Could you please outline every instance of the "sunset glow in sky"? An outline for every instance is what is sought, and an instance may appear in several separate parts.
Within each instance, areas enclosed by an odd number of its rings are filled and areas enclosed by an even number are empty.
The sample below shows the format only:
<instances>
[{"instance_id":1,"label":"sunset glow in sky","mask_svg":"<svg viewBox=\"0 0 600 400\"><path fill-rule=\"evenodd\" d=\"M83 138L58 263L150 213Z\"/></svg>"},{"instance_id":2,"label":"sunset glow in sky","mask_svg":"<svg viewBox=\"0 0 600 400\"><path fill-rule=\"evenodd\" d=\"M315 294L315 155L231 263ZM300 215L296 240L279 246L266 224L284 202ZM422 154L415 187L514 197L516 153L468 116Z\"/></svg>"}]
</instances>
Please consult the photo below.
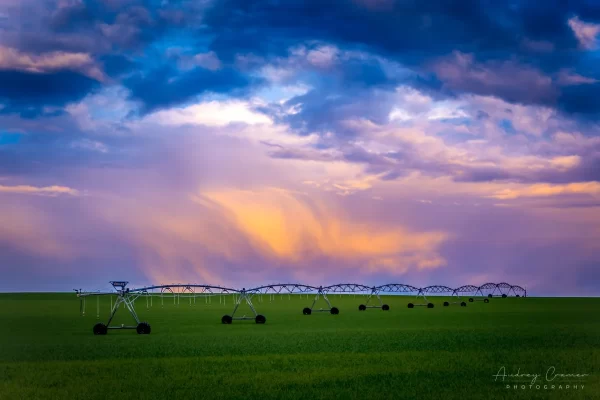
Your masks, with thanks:
<instances>
[{"instance_id":1,"label":"sunset glow in sky","mask_svg":"<svg viewBox=\"0 0 600 400\"><path fill-rule=\"evenodd\" d=\"M190 282L245 287L278 282L298 282L315 285L345 282L456 286L504 281L525 287L532 295L598 295L600 291L600 2L510 1L305 0L95 1L0 0L0 291L98 289L111 280L128 280L134 284Z\"/></svg>"}]
</instances>

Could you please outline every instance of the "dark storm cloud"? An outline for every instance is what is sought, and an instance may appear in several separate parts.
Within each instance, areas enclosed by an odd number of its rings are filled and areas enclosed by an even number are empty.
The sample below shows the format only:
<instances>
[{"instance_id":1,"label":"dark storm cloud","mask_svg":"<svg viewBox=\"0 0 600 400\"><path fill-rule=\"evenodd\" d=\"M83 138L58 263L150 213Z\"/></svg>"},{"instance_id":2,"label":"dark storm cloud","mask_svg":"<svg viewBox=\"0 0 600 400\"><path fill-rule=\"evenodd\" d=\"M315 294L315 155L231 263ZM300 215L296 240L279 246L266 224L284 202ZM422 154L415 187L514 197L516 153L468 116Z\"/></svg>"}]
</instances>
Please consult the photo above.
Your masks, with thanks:
<instances>
[{"instance_id":1,"label":"dark storm cloud","mask_svg":"<svg viewBox=\"0 0 600 400\"><path fill-rule=\"evenodd\" d=\"M31 117L42 113L42 106L55 106L60 107L70 102L80 100L93 90L99 87L99 82L95 80L77 73L66 71L44 74L15 71L0 71L0 103L4 103L5 107L1 109L0 113L12 112Z\"/></svg>"},{"instance_id":2,"label":"dark storm cloud","mask_svg":"<svg viewBox=\"0 0 600 400\"><path fill-rule=\"evenodd\" d=\"M6 33L2 38L3 43L23 51L39 53L53 51L84 52L97 54L110 51L112 46L125 41L131 41L134 34L140 35L140 39L153 31L149 27L155 28L149 9L130 2L123 2L117 9L108 8L106 3L101 1L77 2L54 2L49 1L41 3L24 3L23 7L30 7L27 13L20 13L18 18L11 18L5 29ZM126 29L121 30L121 35L110 35L126 25ZM31 29L27 27L35 25L36 29Z\"/></svg>"},{"instance_id":3,"label":"dark storm cloud","mask_svg":"<svg viewBox=\"0 0 600 400\"><path fill-rule=\"evenodd\" d=\"M226 68L214 71L199 67L183 73L167 66L152 71L147 74L138 74L130 77L124 81L124 85L131 91L131 97L144 103L142 112L148 112L159 108L176 105L182 103L196 95L206 92L223 93L228 93L238 89L242 91L254 82L247 76L234 69Z\"/></svg>"},{"instance_id":4,"label":"dark storm cloud","mask_svg":"<svg viewBox=\"0 0 600 400\"><path fill-rule=\"evenodd\" d=\"M128 57L118 54L108 54L110 55L101 56L99 59L100 63L103 65L104 71L108 76L118 78L129 73L134 70L142 68L142 64L138 62L132 61L130 57Z\"/></svg>"},{"instance_id":5,"label":"dark storm cloud","mask_svg":"<svg viewBox=\"0 0 600 400\"><path fill-rule=\"evenodd\" d=\"M192 30L195 25L192 20L200 18L200 14L196 8L184 13L188 18L175 18L173 14L177 11L184 11L180 2L171 2L135 1L115 2L97 1L75 2L59 6L42 19L43 26L51 33L61 35L84 35L92 37L113 49L139 49L169 33L176 28L181 28L182 23L188 23L186 29ZM98 52L103 48L91 47L85 51Z\"/></svg>"},{"instance_id":6,"label":"dark storm cloud","mask_svg":"<svg viewBox=\"0 0 600 400\"><path fill-rule=\"evenodd\" d=\"M365 0L290 0L286 1L238 0L191 2L165 2L136 0L124 2L91 1L66 3L42 2L30 12L10 16L0 28L0 44L36 54L54 51L79 52L88 54L104 68L106 75L120 82L129 72L142 70L148 78L130 77L125 83L148 109L177 104L205 91L225 92L248 84L247 79L232 70L210 73L197 70L191 72L171 68L166 72L156 67L162 63L160 52L171 46L185 45L192 54L213 50L225 65L232 65L238 55L250 54L268 64L276 58L287 57L291 47L312 41L328 43L342 49L353 49L395 60L420 72L420 76L411 78L405 83L439 96L453 96L459 93L474 93L492 95L514 103L547 105L586 118L597 118L597 102L590 101L598 91L597 85L558 86L552 77L564 68L587 77L598 78L598 61L578 49L578 41L567 20L577 15L588 24L600 21L600 6L592 2L500 2L467 0L458 2L442 0L422 2L401 0L386 2L384 7ZM311 71L328 79L338 80L341 84L333 90L321 81L312 98L313 106L305 103L303 112L289 119L292 125L301 129L332 129L322 117L331 113L331 124L352 109L353 100L332 100L325 92L343 97L368 97L371 88L389 89L397 82L385 74L377 63L364 60L344 59L333 74L330 70ZM470 65L464 66L448 57L455 52L472 57ZM138 55L149 54L148 59L134 61L123 57L124 50ZM378 120L380 114L366 107L367 119ZM147 79L157 79L156 87L148 91ZM91 89L87 85L71 89L74 93ZM362 85L363 93L357 93L356 85ZM446 60L445 68L439 67L440 60ZM164 82L166 77L176 83ZM301 124L296 120L308 118Z\"/></svg>"},{"instance_id":7,"label":"dark storm cloud","mask_svg":"<svg viewBox=\"0 0 600 400\"><path fill-rule=\"evenodd\" d=\"M577 85L563 88L563 92L559 100L561 108L570 113L586 117L593 117L597 119L600 115L600 101L598 101L600 93L600 83Z\"/></svg>"},{"instance_id":8,"label":"dark storm cloud","mask_svg":"<svg viewBox=\"0 0 600 400\"><path fill-rule=\"evenodd\" d=\"M325 3L317 0L276 2L266 1L227 0L218 2L207 12L205 21L217 35L212 49L230 54L235 51L241 53L247 52L258 53L266 51L265 41L270 43L274 52L283 51L282 46L287 46L285 38L296 40L323 40L344 44L364 44L393 55L402 54L406 57L418 57L425 53L446 53L458 47L473 50L486 45L491 48L515 44L514 36L510 31L512 24L505 27L498 23L498 12L517 13L504 10L494 11L483 3L475 1L451 2L444 1L430 2L396 1L390 10L383 12L371 11L356 1L336 0Z\"/></svg>"},{"instance_id":9,"label":"dark storm cloud","mask_svg":"<svg viewBox=\"0 0 600 400\"><path fill-rule=\"evenodd\" d=\"M519 49L522 40L538 41L542 40L551 41L556 49L575 48L577 43L567 24L567 18L575 14L584 15L587 20L599 20L600 7L595 3L553 1L541 3L520 1L514 2L500 2L468 0L457 2L442 0L422 2L400 0L390 2L392 6L384 10L372 9L364 6L369 1L345 0L335 0L324 3L318 0L273 1L263 0L226 0L216 2L206 14L205 21L217 35L213 48L227 53L238 52L264 53L266 48L274 52L282 51L281 46L287 46L286 38L297 40L324 40L342 44L366 45L408 62L449 53L454 50L480 53L483 58L496 58Z\"/></svg>"},{"instance_id":10,"label":"dark storm cloud","mask_svg":"<svg viewBox=\"0 0 600 400\"><path fill-rule=\"evenodd\" d=\"M222 58L231 58L237 54L251 53L266 58L284 55L291 43L318 40L334 44L342 48L357 47L382 55L418 69L428 69L432 62L455 52L472 55L475 69L487 68L484 74L468 69L455 71L450 75L438 69L436 74L450 91L485 94L495 96L514 103L551 105L569 113L581 113L592 118L593 106L571 93L581 91L595 92L595 88L567 90L564 95L550 77L562 68L581 69L593 73L599 69L590 66L598 62L587 58L578 49L577 39L567 22L573 15L580 15L591 23L600 21L600 5L586 1L572 2L550 1L550 3L469 1L453 2L440 0L431 2L397 1L386 3L386 7L368 7L369 1L337 0L325 3L315 0L277 2L262 0L227 0L218 2L206 13L205 22L215 37L210 47ZM436 84L436 79L425 79L419 84Z\"/></svg>"},{"instance_id":11,"label":"dark storm cloud","mask_svg":"<svg viewBox=\"0 0 600 400\"><path fill-rule=\"evenodd\" d=\"M482 95L490 95L498 97L512 103L551 105L555 103L558 96L558 89L550 77L546 76L539 71L511 60L505 61L490 61L484 64L476 64L473 55L468 54L456 53L453 56L436 64L434 68L438 77L453 90Z\"/></svg>"},{"instance_id":12,"label":"dark storm cloud","mask_svg":"<svg viewBox=\"0 0 600 400\"><path fill-rule=\"evenodd\" d=\"M0 25L0 51L4 48L25 58L30 57L44 57L50 54L74 54L87 57L101 68L108 78L118 82L133 71L148 70L156 65L156 59L144 59L143 55L156 41L169 40L169 34L183 32L183 36L194 36L203 4L187 5L182 2L171 2L139 1L122 2L92 1L84 2L26 2L21 6L32 8L26 13L18 7L7 8L5 22ZM27 74L18 68L9 68L0 79L0 99L6 102L4 112L21 112L17 109L27 103L32 109L47 106L59 106L78 101L98 85L86 78L65 72L69 68L65 66L54 74ZM185 75L177 79L189 85L183 91L187 93L203 93L208 83L197 76ZM222 80L232 78L232 82L244 82L239 76L226 72L212 77L218 82L212 86L222 88ZM178 97L170 91L173 85L164 85L166 104ZM150 94L147 102L152 105L161 103ZM143 92L143 84L135 81L138 93ZM182 12L185 17L177 17L178 12Z\"/></svg>"}]
</instances>

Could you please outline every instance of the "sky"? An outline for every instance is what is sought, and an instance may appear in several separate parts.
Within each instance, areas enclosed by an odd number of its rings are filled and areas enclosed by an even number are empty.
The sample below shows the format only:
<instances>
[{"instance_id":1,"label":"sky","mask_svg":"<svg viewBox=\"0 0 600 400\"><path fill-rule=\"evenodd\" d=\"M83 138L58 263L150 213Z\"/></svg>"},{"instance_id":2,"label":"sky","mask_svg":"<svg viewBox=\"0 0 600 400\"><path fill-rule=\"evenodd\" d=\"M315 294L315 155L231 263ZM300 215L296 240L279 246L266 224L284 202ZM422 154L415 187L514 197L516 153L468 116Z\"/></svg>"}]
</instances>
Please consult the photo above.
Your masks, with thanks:
<instances>
[{"instance_id":1,"label":"sky","mask_svg":"<svg viewBox=\"0 0 600 400\"><path fill-rule=\"evenodd\" d=\"M436 284L454 287L504 281L525 287L530 295L587 296L600 293L600 2L590 1L303 0L201 0L193 1L99 0L0 0L0 291L44 291L105 288L109 280L127 280L134 284L198 283L242 287L291 282L319 285L347 282L369 284L404 283L419 287Z\"/></svg>"}]
</instances>

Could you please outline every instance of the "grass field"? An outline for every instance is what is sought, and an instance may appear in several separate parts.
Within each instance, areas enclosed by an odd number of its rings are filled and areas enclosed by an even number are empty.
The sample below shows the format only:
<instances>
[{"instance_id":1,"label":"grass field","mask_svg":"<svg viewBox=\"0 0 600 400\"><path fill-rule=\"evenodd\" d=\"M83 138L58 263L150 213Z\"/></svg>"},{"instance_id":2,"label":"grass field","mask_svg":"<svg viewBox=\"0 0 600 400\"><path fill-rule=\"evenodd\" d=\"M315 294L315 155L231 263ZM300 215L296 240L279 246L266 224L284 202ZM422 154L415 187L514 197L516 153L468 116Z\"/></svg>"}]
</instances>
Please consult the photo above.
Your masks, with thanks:
<instances>
[{"instance_id":1,"label":"grass field","mask_svg":"<svg viewBox=\"0 0 600 400\"><path fill-rule=\"evenodd\" d=\"M221 325L221 317L232 310L232 298L224 306L216 296L208 306L203 298L191 307L183 297L178 306L167 298L163 308L156 297L149 311L143 298L135 303L141 319L150 322L152 329L151 335L137 335L133 330L111 331L105 336L94 336L91 329L96 322L96 300L88 300L84 318L79 313L79 302L74 294L0 294L0 399L85 399L108 398L146 399L186 398L287 399L528 399L532 398L583 399L600 398L600 298L494 298L488 305L482 302L468 303L467 307L442 307L443 297L433 297L436 308L406 308L409 298L396 296L383 297L392 310L370 309L360 313L357 308L365 297L349 295L329 297L341 314L316 313L305 317L300 311L312 301L303 296L277 296L274 302L254 300L258 310L268 318L265 326L249 321L236 321L231 325ZM504 365L507 374L540 374L535 386L529 387L530 378L493 378ZM582 378L557 377L551 382L546 382L546 371L553 365L558 373L590 374ZM105 296L100 304L101 321L107 320L110 304ZM131 323L125 310L118 311L116 323ZM527 385L525 389L514 389L514 384Z\"/></svg>"}]
</instances>

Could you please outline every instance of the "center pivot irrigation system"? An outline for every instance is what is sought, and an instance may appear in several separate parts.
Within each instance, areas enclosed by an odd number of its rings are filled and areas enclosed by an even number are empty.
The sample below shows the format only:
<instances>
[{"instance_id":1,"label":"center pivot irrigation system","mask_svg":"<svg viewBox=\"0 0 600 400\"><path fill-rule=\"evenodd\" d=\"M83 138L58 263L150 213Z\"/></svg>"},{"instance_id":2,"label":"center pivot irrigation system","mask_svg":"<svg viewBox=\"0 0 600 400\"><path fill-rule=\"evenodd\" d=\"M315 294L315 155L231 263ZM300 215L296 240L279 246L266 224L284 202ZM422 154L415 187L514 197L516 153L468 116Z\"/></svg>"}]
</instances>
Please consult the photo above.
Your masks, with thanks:
<instances>
[{"instance_id":1,"label":"center pivot irrigation system","mask_svg":"<svg viewBox=\"0 0 600 400\"><path fill-rule=\"evenodd\" d=\"M331 304L327 294L362 294L367 295L366 303L358 306L358 311L364 311L370 308L378 308L384 311L390 310L389 305L383 303L380 293L415 295L422 302L408 303L408 309L420 306L433 309L434 305L427 299L426 295L446 295L451 297L453 301L445 301L444 306L456 305L467 306L461 295L469 295L468 302L480 301L488 303L490 297L526 297L527 293L524 288L506 283L487 283L481 286L467 285L455 289L437 285L420 288L404 284L387 284L379 286L369 286L358 284L339 284L327 286L313 286L301 284L279 284L267 285L249 289L236 289L210 285L196 284L183 284L157 285L131 289L127 287L128 281L110 281L114 291L102 292L86 292L74 289L80 301L80 312L84 317L86 308L86 299L96 295L97 318L99 318L99 296L111 296L111 311L107 323L97 323L93 328L94 335L106 335L109 329L135 329L138 334L148 334L152 331L149 323L140 321L135 310L135 301L145 297L147 309L151 306L155 297L159 297L163 307L165 299L173 298L173 304L180 304L182 298L189 300L190 307L199 298L204 298L206 303L211 303L213 297L219 297L220 303L226 304L227 295L234 295L234 307L231 315L224 315L221 319L222 324L230 324L235 320L253 320L258 324L266 324L266 317L258 313L252 301L253 296L259 296L261 302L264 294L273 299L275 295L298 294L315 295L312 304L302 310L304 315L310 315L314 312L327 312L333 315L339 314L339 309ZM120 305L128 310L136 324L132 325L110 325ZM236 315L239 307L245 301L254 316ZM315 309L315 305L321 297L328 307ZM368 304L376 298L378 305ZM112 296L116 296L116 301L112 305Z\"/></svg>"}]
</instances>

